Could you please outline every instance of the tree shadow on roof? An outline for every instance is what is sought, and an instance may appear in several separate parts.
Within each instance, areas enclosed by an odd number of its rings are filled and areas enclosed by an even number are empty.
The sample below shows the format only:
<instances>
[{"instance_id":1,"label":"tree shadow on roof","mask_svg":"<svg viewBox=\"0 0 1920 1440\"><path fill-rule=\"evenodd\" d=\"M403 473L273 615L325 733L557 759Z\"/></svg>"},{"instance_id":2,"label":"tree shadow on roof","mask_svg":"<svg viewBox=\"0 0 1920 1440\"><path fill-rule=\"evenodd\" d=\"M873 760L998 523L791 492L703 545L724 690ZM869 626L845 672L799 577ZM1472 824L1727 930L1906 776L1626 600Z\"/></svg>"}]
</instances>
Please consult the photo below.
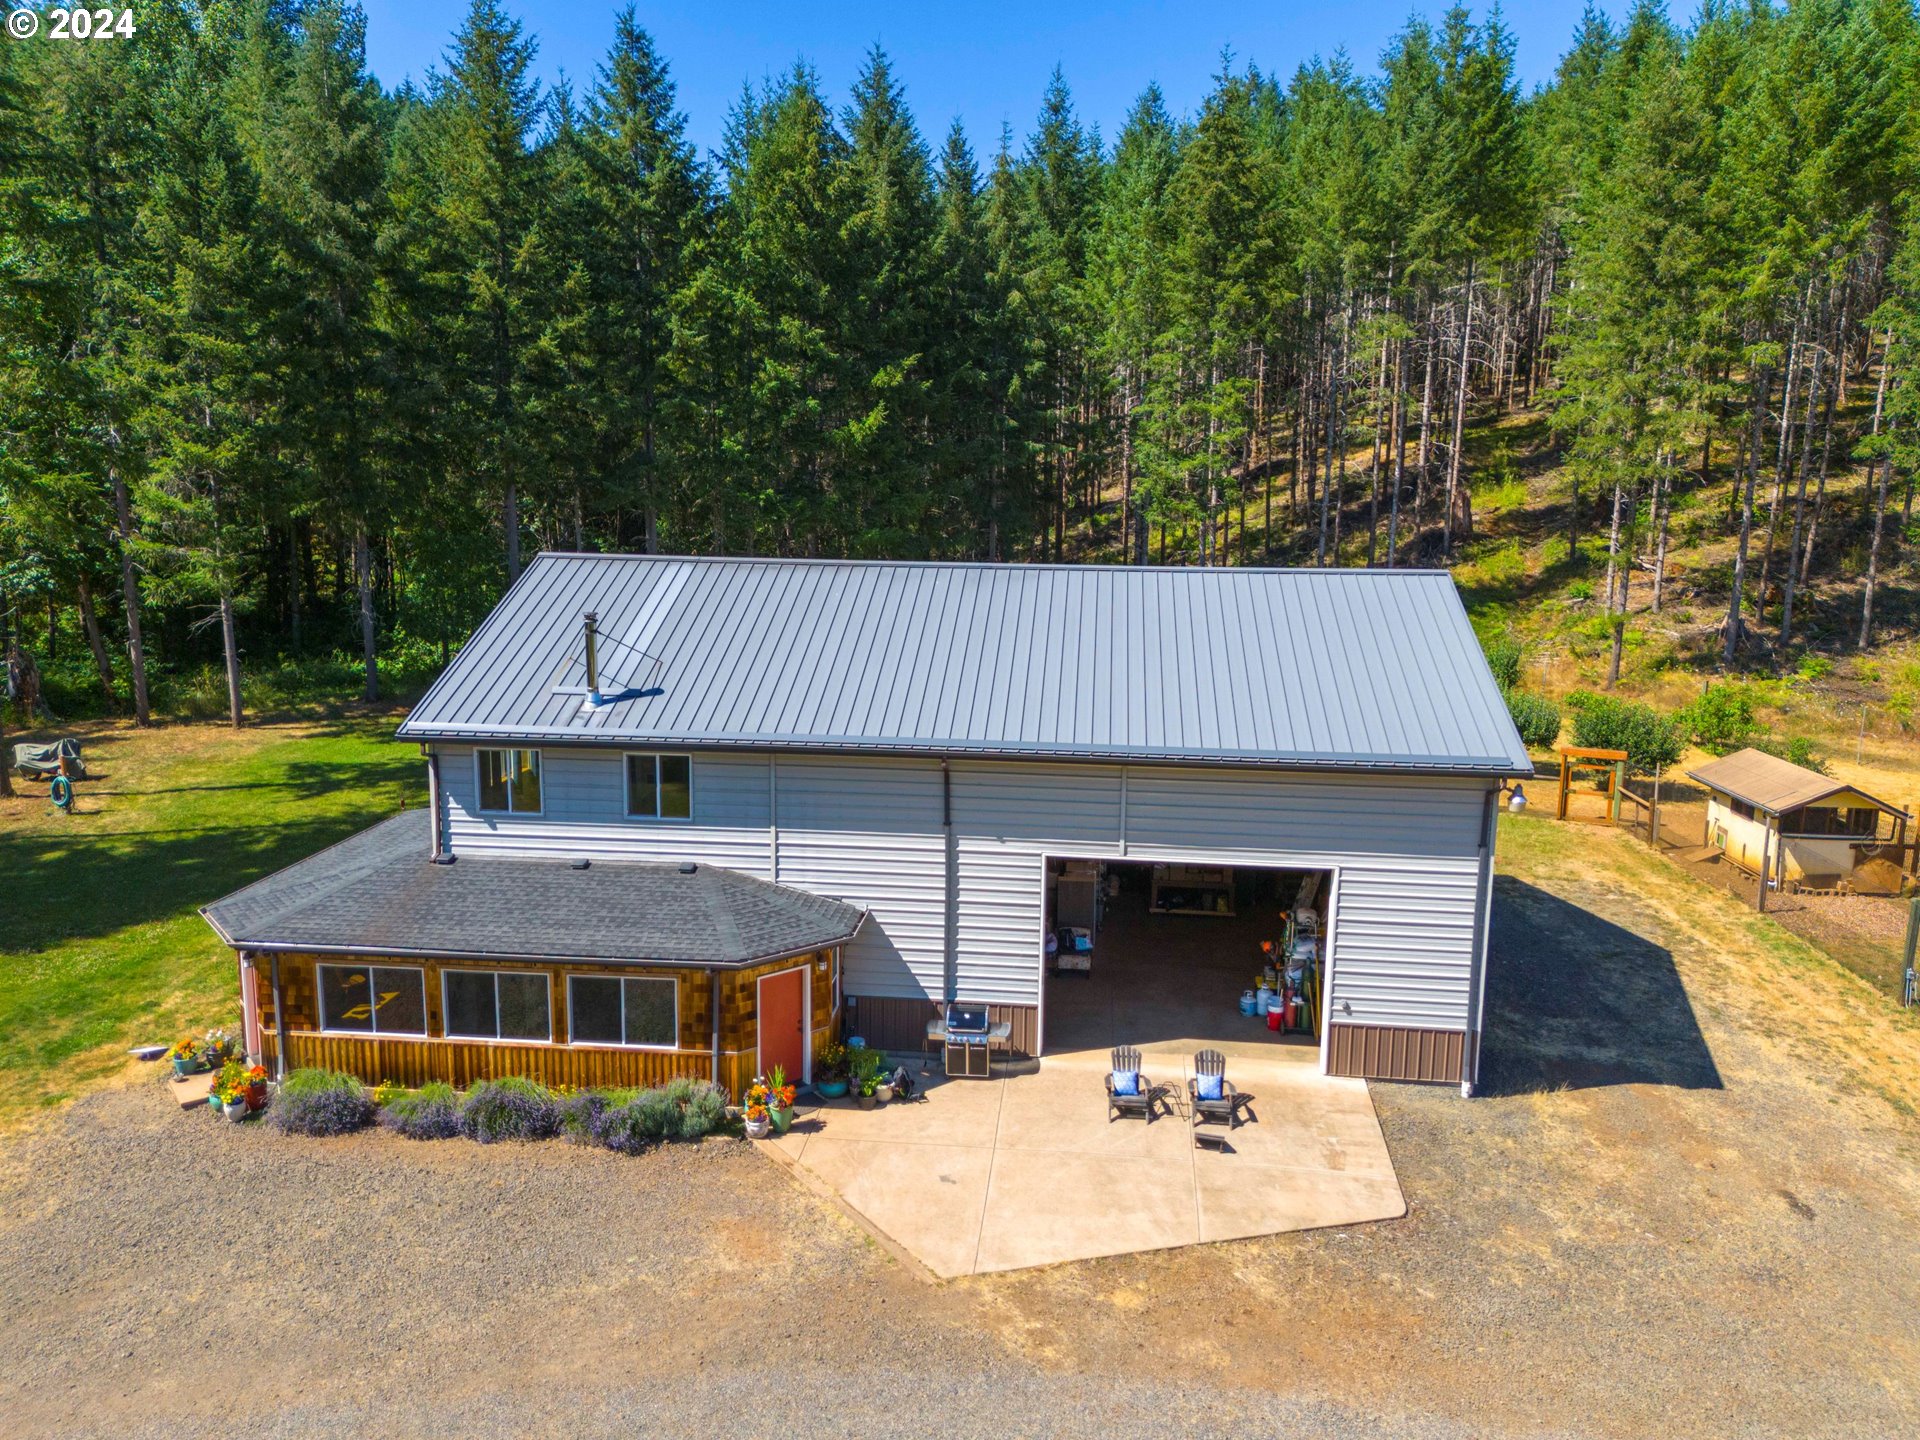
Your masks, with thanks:
<instances>
[{"instance_id":1,"label":"tree shadow on roof","mask_svg":"<svg viewBox=\"0 0 1920 1440\"><path fill-rule=\"evenodd\" d=\"M1723 1089L1723 1083L1669 949L1559 897L1508 876L1496 877L1480 1091L1494 1096L1644 1083L1688 1089Z\"/></svg>"}]
</instances>

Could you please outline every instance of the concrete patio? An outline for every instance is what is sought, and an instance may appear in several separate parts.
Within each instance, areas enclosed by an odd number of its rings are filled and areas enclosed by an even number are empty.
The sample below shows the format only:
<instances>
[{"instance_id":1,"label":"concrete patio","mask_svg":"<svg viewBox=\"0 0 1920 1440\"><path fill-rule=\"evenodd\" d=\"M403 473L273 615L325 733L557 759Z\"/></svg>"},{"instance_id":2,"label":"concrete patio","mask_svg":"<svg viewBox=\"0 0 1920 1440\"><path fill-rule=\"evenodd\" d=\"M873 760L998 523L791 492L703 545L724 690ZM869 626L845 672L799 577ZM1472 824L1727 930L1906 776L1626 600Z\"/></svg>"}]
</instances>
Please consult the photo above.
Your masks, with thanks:
<instances>
[{"instance_id":1,"label":"concrete patio","mask_svg":"<svg viewBox=\"0 0 1920 1440\"><path fill-rule=\"evenodd\" d=\"M1172 1111L1153 1121L1108 1120L1102 1078L1109 1062L1104 1050L1049 1056L1035 1068L985 1081L922 1076L923 1097L862 1112L849 1099L801 1109L788 1136L762 1143L803 1168L941 1278L1000 1271L1117 1254L1401 1217L1406 1206L1364 1081L1321 1077L1312 1050L1275 1048L1229 1059L1228 1078L1251 1097L1223 1152L1198 1149L1184 1110L1191 1051L1153 1050L1142 1057L1147 1077L1172 1093Z\"/></svg>"}]
</instances>

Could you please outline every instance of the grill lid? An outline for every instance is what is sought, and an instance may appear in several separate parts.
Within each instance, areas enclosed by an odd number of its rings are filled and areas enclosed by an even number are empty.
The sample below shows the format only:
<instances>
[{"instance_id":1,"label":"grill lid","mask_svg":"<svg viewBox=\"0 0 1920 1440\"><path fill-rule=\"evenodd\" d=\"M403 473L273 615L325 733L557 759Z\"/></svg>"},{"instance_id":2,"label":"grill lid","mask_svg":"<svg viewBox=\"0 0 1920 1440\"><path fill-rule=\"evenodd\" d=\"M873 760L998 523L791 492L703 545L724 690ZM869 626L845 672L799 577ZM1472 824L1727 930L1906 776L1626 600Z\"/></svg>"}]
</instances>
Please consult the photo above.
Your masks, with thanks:
<instances>
[{"instance_id":1,"label":"grill lid","mask_svg":"<svg viewBox=\"0 0 1920 1440\"><path fill-rule=\"evenodd\" d=\"M946 1008L946 1029L950 1035L971 1033L985 1034L989 1027L987 1006L974 1004L952 1003Z\"/></svg>"}]
</instances>

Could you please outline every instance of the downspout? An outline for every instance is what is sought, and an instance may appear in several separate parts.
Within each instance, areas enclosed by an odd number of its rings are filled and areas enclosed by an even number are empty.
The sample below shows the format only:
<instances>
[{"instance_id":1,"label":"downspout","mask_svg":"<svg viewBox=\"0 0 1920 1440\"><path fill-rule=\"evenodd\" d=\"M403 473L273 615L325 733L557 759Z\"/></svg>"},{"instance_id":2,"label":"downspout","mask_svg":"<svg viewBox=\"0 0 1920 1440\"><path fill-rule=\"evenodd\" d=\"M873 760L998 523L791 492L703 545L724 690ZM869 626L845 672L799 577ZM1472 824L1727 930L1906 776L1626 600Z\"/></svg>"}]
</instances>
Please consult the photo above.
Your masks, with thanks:
<instances>
[{"instance_id":1,"label":"downspout","mask_svg":"<svg viewBox=\"0 0 1920 1440\"><path fill-rule=\"evenodd\" d=\"M945 861L944 925L943 944L945 1001L950 1004L957 1000L957 858L952 813L951 773L949 760L942 758L941 765L943 804L943 826Z\"/></svg>"},{"instance_id":2,"label":"downspout","mask_svg":"<svg viewBox=\"0 0 1920 1440\"><path fill-rule=\"evenodd\" d=\"M1486 792L1479 850L1479 892L1477 898L1477 930L1474 956L1475 976L1469 995L1469 1013L1461 1085L1462 1098L1471 1098L1477 1084L1484 1020L1484 997L1490 945L1491 908L1493 884L1493 862L1497 832L1500 790L1491 788Z\"/></svg>"},{"instance_id":3,"label":"downspout","mask_svg":"<svg viewBox=\"0 0 1920 1440\"><path fill-rule=\"evenodd\" d=\"M452 864L452 856L446 845L446 828L444 824L439 754L431 745L423 746L428 762L430 825L430 862L437 864Z\"/></svg>"},{"instance_id":4,"label":"downspout","mask_svg":"<svg viewBox=\"0 0 1920 1440\"><path fill-rule=\"evenodd\" d=\"M284 1080L287 1068L287 1031L280 956L277 951L272 954L270 975L275 1011L276 1053L275 1080Z\"/></svg>"},{"instance_id":5,"label":"downspout","mask_svg":"<svg viewBox=\"0 0 1920 1440\"><path fill-rule=\"evenodd\" d=\"M712 1056L712 1082L717 1089L721 1086L721 983L719 971L709 969L712 1021L711 1034Z\"/></svg>"}]
</instances>

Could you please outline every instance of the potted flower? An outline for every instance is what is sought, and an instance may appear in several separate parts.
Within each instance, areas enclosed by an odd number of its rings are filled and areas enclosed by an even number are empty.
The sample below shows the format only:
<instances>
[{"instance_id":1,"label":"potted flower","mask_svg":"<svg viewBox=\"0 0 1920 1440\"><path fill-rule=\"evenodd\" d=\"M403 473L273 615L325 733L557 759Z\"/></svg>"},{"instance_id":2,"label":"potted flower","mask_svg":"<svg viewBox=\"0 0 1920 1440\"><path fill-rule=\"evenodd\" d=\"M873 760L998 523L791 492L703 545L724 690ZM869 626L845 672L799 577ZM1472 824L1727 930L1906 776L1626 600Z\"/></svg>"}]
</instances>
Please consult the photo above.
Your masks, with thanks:
<instances>
[{"instance_id":1,"label":"potted flower","mask_svg":"<svg viewBox=\"0 0 1920 1440\"><path fill-rule=\"evenodd\" d=\"M217 1105L228 1120L236 1122L244 1118L249 1110L247 1099L248 1077L247 1068L236 1058L223 1064L210 1090L209 1105Z\"/></svg>"},{"instance_id":2,"label":"potted flower","mask_svg":"<svg viewBox=\"0 0 1920 1440\"><path fill-rule=\"evenodd\" d=\"M201 1038L199 1045L207 1068L218 1068L241 1055L241 1047L237 1038L224 1029L216 1027L211 1029Z\"/></svg>"},{"instance_id":3,"label":"potted flower","mask_svg":"<svg viewBox=\"0 0 1920 1440\"><path fill-rule=\"evenodd\" d=\"M767 1106L773 1128L777 1134L785 1134L792 1124L793 1108L796 1097L796 1087L787 1081L783 1067L776 1064L771 1073L767 1084L768 1093Z\"/></svg>"},{"instance_id":4,"label":"potted flower","mask_svg":"<svg viewBox=\"0 0 1920 1440\"><path fill-rule=\"evenodd\" d=\"M751 1102L745 1107L744 1118L744 1127L747 1138L756 1140L766 1138L771 1127L768 1109L763 1103Z\"/></svg>"},{"instance_id":5,"label":"potted flower","mask_svg":"<svg viewBox=\"0 0 1920 1440\"><path fill-rule=\"evenodd\" d=\"M202 1059L200 1042L192 1037L185 1037L167 1050L167 1056L171 1063L176 1081L184 1079L201 1068Z\"/></svg>"},{"instance_id":6,"label":"potted flower","mask_svg":"<svg viewBox=\"0 0 1920 1440\"><path fill-rule=\"evenodd\" d=\"M879 1095L883 1082L884 1059L879 1052L864 1046L851 1047L849 1061L853 1090L860 1108L871 1109L879 1102Z\"/></svg>"},{"instance_id":7,"label":"potted flower","mask_svg":"<svg viewBox=\"0 0 1920 1440\"><path fill-rule=\"evenodd\" d=\"M812 1089L821 1099L835 1099L843 1097L848 1093L848 1047L838 1041L828 1040L818 1047L814 1057L815 1080Z\"/></svg>"},{"instance_id":8,"label":"potted flower","mask_svg":"<svg viewBox=\"0 0 1920 1440\"><path fill-rule=\"evenodd\" d=\"M247 1070L244 1097L249 1111L260 1111L266 1107L268 1096L268 1075L264 1066L254 1065Z\"/></svg>"}]
</instances>

